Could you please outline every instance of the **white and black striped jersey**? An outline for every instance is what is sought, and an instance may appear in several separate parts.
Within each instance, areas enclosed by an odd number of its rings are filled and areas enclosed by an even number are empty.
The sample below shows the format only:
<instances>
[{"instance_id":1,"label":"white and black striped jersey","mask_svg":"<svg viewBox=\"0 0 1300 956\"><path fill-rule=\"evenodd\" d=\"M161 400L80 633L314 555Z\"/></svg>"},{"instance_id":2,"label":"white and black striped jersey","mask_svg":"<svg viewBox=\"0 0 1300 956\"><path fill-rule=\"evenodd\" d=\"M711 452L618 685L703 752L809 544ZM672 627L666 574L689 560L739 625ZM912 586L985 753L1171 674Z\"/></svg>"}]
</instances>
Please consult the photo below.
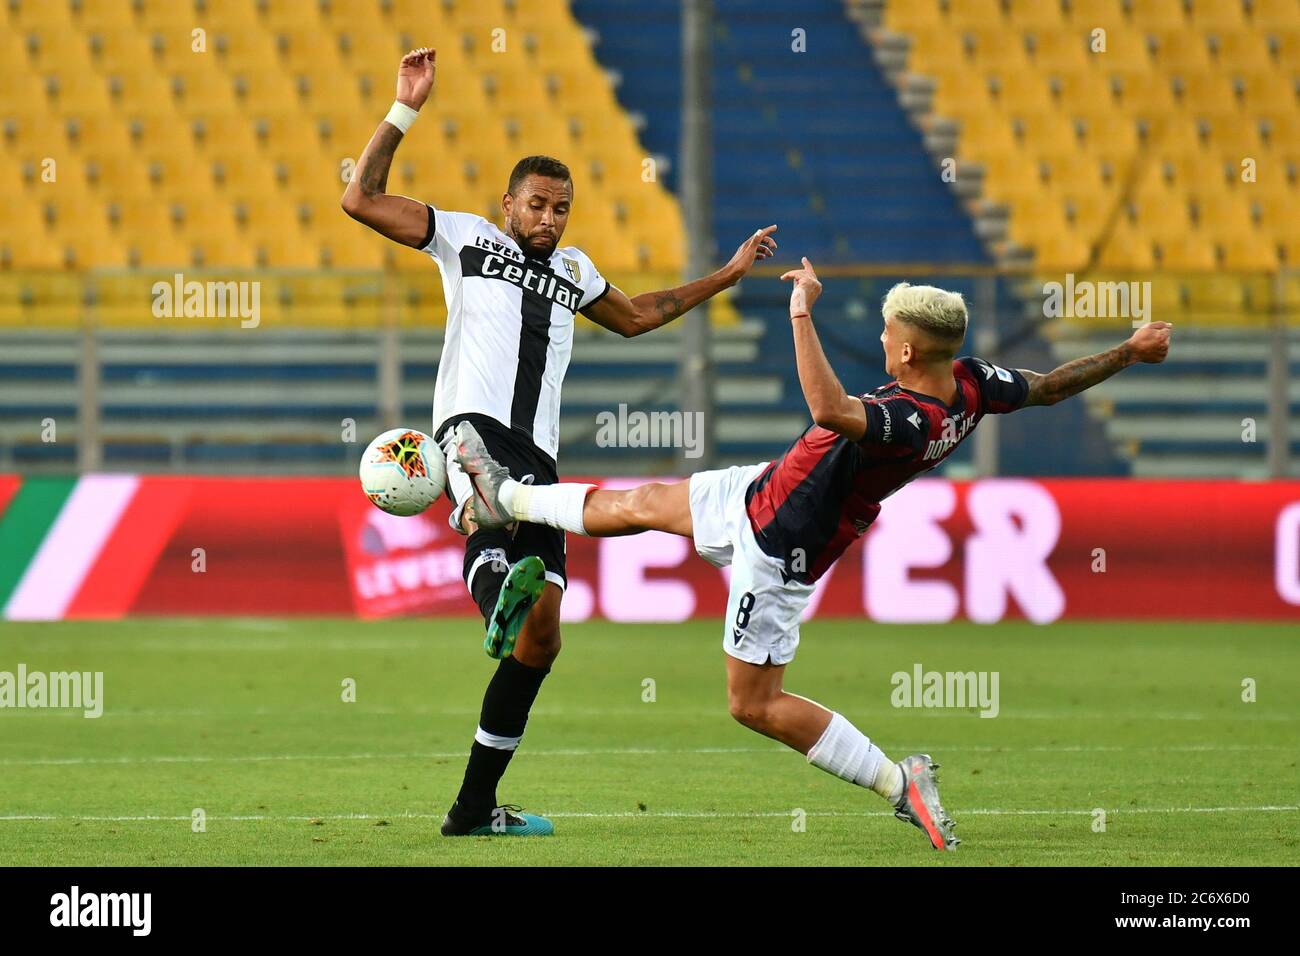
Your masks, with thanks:
<instances>
[{"instance_id":1,"label":"white and black striped jersey","mask_svg":"<svg viewBox=\"0 0 1300 956\"><path fill-rule=\"evenodd\" d=\"M547 261L526 257L514 240L481 216L429 207L429 233L421 250L434 258L441 272L448 314L443 350L436 381L433 414L434 436L450 417L467 413L482 413L523 434L552 459L557 458L561 388L571 355L575 314L599 301L610 289L588 256L576 247L557 247Z\"/></svg>"}]
</instances>

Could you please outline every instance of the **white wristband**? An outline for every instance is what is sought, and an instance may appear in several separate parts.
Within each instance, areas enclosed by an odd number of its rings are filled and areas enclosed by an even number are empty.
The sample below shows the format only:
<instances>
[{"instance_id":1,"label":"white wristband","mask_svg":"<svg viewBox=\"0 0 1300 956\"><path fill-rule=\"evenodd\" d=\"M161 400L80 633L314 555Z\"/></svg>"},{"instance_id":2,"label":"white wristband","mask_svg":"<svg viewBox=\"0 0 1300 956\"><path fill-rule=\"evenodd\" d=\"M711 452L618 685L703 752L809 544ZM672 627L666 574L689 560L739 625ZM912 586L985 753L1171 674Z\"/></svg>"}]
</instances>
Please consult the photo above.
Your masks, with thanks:
<instances>
[{"instance_id":1,"label":"white wristband","mask_svg":"<svg viewBox=\"0 0 1300 956\"><path fill-rule=\"evenodd\" d=\"M395 100L384 120L395 127L405 134L418 116L418 111Z\"/></svg>"}]
</instances>

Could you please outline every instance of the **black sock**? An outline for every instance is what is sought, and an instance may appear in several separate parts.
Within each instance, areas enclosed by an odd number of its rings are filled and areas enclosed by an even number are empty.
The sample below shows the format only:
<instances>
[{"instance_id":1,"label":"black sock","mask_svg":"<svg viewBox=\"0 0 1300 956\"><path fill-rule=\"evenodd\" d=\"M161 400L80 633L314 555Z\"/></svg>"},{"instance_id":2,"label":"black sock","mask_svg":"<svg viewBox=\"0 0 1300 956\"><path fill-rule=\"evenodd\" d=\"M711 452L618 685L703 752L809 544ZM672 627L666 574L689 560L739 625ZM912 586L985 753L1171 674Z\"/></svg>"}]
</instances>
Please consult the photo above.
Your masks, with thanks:
<instances>
[{"instance_id":1,"label":"black sock","mask_svg":"<svg viewBox=\"0 0 1300 956\"><path fill-rule=\"evenodd\" d=\"M495 736L514 738L522 737L529 713L549 669L526 666L512 656L502 659L485 693L479 724L480 729ZM514 753L514 749L499 749L485 745L476 740L472 746L462 787L457 797L457 810L465 820L485 819L497 805L496 788Z\"/></svg>"},{"instance_id":2,"label":"black sock","mask_svg":"<svg viewBox=\"0 0 1300 956\"><path fill-rule=\"evenodd\" d=\"M485 623L489 621L507 574L508 562L506 555L511 538L503 529L477 530L467 539L463 574L471 593L483 616Z\"/></svg>"}]
</instances>

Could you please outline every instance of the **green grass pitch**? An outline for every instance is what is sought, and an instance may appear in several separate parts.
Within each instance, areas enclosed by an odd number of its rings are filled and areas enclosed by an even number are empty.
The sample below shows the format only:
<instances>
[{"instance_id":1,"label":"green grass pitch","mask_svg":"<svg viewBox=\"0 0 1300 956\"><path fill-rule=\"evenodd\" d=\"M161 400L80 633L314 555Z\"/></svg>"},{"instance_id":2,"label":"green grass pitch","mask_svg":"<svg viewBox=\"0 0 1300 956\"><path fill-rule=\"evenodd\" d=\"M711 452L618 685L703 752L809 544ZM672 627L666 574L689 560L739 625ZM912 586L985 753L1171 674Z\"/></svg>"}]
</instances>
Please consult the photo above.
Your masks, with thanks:
<instances>
[{"instance_id":1,"label":"green grass pitch","mask_svg":"<svg viewBox=\"0 0 1300 956\"><path fill-rule=\"evenodd\" d=\"M928 750L939 763L943 798L964 842L956 853L935 853L920 832L892 818L883 800L811 768L802 757L736 724L727 714L718 621L636 626L597 622L564 626L564 646L498 797L552 817L558 833L540 839L441 838L436 829L458 786L492 662L481 653L481 628L472 620L381 621L177 620L0 625L0 671L103 671L105 708L99 720L69 711L0 709L0 865L369 864L1119 865L1285 865L1300 862L1300 634L1285 625L1181 623L885 626L854 619L807 623L786 687L843 712L893 758ZM1000 714L989 720L970 710L893 708L890 675L920 662L926 670L999 672ZM1257 681L1257 701L1241 700L1245 678ZM356 681L356 702L341 700L347 678ZM191 827L195 808L205 811L204 833ZM1105 809L1104 832L1093 809Z\"/></svg>"}]
</instances>

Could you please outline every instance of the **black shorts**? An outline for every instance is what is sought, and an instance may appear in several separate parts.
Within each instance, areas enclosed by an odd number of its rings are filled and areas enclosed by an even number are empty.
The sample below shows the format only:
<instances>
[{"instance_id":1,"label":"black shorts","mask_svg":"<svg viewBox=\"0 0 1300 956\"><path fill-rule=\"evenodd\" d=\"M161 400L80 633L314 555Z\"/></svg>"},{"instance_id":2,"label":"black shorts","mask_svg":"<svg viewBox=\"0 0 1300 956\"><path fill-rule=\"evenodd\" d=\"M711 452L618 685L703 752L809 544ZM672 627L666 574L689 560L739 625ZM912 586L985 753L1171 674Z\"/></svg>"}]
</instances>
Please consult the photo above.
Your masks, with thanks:
<instances>
[{"instance_id":1,"label":"black shorts","mask_svg":"<svg viewBox=\"0 0 1300 956\"><path fill-rule=\"evenodd\" d=\"M482 438L490 455L499 463L506 467L513 478L520 480L531 474L533 484L556 484L559 480L555 462L535 445L529 436L509 428L491 417L476 412L451 416L438 426L435 437L445 454L448 450L453 427L463 420L472 423ZM507 559L513 563L527 556L540 557L545 565L547 579L564 589L567 583L565 558L566 548L564 531L543 525L519 521L508 534L513 535L507 551ZM458 468L453 471L454 460L448 457L448 491L455 503L451 517L452 529L459 531L460 513L469 497L468 482Z\"/></svg>"}]
</instances>

